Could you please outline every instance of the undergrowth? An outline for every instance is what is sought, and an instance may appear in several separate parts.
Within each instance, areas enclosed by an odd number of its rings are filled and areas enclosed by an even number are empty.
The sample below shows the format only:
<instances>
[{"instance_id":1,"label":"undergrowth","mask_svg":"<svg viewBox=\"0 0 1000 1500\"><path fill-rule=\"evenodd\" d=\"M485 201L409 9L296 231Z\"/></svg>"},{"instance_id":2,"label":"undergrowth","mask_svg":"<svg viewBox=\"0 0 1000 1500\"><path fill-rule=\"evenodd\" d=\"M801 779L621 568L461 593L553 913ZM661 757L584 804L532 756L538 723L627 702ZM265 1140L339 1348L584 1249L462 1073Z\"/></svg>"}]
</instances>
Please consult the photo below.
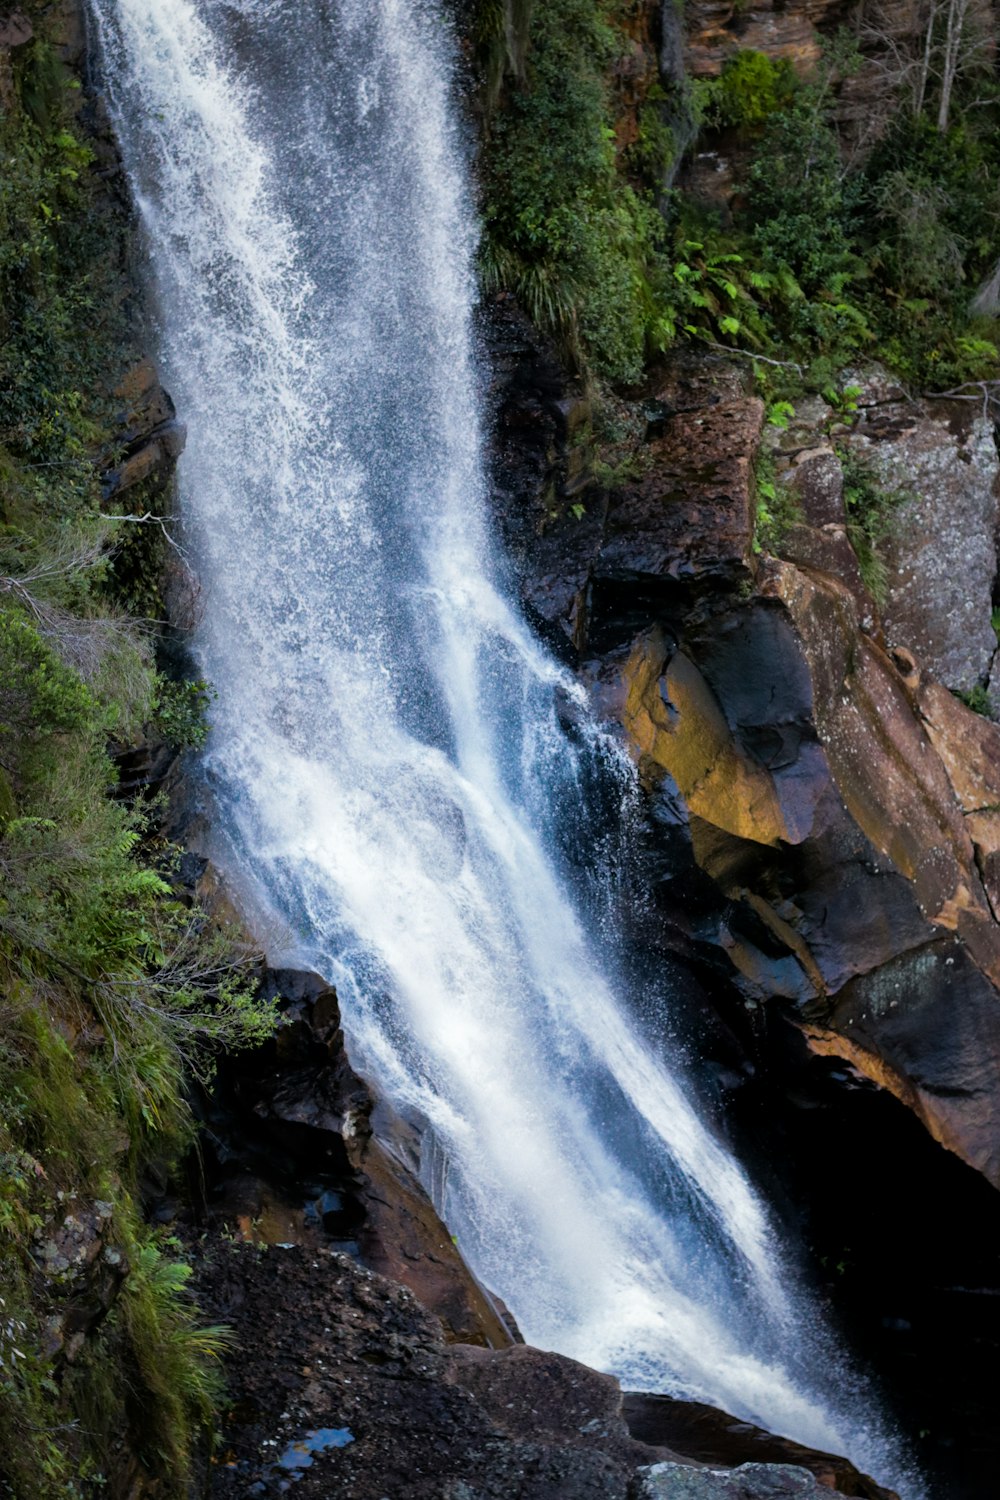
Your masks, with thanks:
<instances>
[{"instance_id":1,"label":"undergrowth","mask_svg":"<svg viewBox=\"0 0 1000 1500\"><path fill-rule=\"evenodd\" d=\"M537 324L552 331L582 371L617 384L637 381L648 358L678 341L706 342L781 361L787 375L784 393L827 388L847 363L878 356L912 388L938 390L1000 376L998 297L974 293L996 262L1000 215L1000 91L980 69L961 78L946 128L938 129L933 89L917 111L888 84L878 104L887 118L877 147L846 159L834 116L839 89L863 63L855 39L845 32L826 40L820 65L808 80L753 50L733 54L717 79L670 87L653 78L635 107L640 139L618 150L616 69L628 52L633 6L613 0L551 0L546 6L497 1L479 6L479 40L488 80L483 157L483 281L487 290L513 290ZM720 212L662 188L676 149L670 123L679 110L678 88L686 88L702 148L749 153L750 167L725 223Z\"/></svg>"},{"instance_id":2,"label":"undergrowth","mask_svg":"<svg viewBox=\"0 0 1000 1500\"><path fill-rule=\"evenodd\" d=\"M195 1456L211 1428L222 1333L201 1327L176 1250L144 1224L140 1190L146 1172L168 1166L190 1141L185 1079L210 1069L220 1046L255 1042L274 1024L247 984L246 957L174 888L173 853L155 835L155 809L130 808L114 797L116 776L108 745L126 745L148 725L180 745L203 737L207 686L165 683L154 662L156 619L135 617L137 602L158 600L160 555L155 545L122 545L142 529L102 511L101 473L115 463L116 387L127 359L121 276L127 217L100 186L90 146L78 123L78 88L43 36L15 53L15 97L0 110L0 639L0 1493L24 1500L126 1492L124 1462L134 1454L165 1497L185 1495ZM68 1216L85 1220L102 1203L108 1209L93 1265L79 1274L56 1255Z\"/></svg>"}]
</instances>

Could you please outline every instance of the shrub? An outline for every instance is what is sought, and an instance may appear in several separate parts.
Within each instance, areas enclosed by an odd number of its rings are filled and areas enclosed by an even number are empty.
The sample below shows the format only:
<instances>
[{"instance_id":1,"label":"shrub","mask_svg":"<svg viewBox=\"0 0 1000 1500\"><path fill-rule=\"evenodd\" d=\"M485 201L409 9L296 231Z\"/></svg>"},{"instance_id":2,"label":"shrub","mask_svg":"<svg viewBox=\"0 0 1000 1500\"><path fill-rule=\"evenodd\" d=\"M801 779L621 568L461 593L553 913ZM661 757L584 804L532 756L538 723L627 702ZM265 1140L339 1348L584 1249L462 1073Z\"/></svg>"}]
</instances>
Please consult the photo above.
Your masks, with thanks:
<instances>
[{"instance_id":1,"label":"shrub","mask_svg":"<svg viewBox=\"0 0 1000 1500\"><path fill-rule=\"evenodd\" d=\"M896 508L908 498L906 491L901 489L887 490L868 460L852 450L838 447L836 451L841 465L844 481L844 496L848 535L857 557L862 579L878 605L884 605L887 581L883 547L892 530Z\"/></svg>"},{"instance_id":2,"label":"shrub","mask_svg":"<svg viewBox=\"0 0 1000 1500\"><path fill-rule=\"evenodd\" d=\"M797 79L788 59L773 61L764 53L746 49L727 59L718 78L699 82L695 88L695 104L698 115L705 126L718 129L730 127L760 127L773 115L789 106L797 89Z\"/></svg>"}]
</instances>

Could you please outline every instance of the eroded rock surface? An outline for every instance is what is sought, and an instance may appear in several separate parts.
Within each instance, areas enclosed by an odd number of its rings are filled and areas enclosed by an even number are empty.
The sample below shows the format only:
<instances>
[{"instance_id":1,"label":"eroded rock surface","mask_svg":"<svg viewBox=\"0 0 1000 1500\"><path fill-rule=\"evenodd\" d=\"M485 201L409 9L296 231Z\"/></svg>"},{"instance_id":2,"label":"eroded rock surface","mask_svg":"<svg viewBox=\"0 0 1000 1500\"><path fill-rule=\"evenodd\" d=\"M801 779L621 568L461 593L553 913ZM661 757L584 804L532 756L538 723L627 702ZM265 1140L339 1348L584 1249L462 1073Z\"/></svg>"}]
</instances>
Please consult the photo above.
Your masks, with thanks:
<instances>
[{"instance_id":1,"label":"eroded rock surface","mask_svg":"<svg viewBox=\"0 0 1000 1500\"><path fill-rule=\"evenodd\" d=\"M904 496L894 513L891 531L886 542L886 594L882 616L887 643L911 650L926 671L946 687L967 692L986 682L998 647L990 620L997 565L996 541L1000 471L992 423L976 406L944 401L899 401L863 407L860 420L847 441L851 449L865 457L888 488Z\"/></svg>"},{"instance_id":2,"label":"eroded rock surface","mask_svg":"<svg viewBox=\"0 0 1000 1500\"><path fill-rule=\"evenodd\" d=\"M267 1250L215 1244L197 1268L198 1293L208 1313L233 1327L238 1349L230 1365L231 1404L210 1489L213 1497L272 1497L286 1492L293 1472L299 1500L383 1500L389 1496L418 1500L633 1500L636 1495L690 1494L713 1500L749 1494L768 1500L839 1493L805 1469L754 1461L752 1436L743 1450L733 1437L735 1472L707 1468L664 1445L641 1442L631 1434L622 1413L622 1395L616 1381L562 1356L526 1347L492 1350L445 1343L440 1325L408 1291L323 1248L277 1247ZM848 1478L842 1494L894 1498L841 1460L832 1460Z\"/></svg>"},{"instance_id":3,"label":"eroded rock surface","mask_svg":"<svg viewBox=\"0 0 1000 1500\"><path fill-rule=\"evenodd\" d=\"M638 474L601 501L587 493L586 546L570 514L546 526L536 549L552 620L577 647L596 708L630 745L646 788L660 849L650 867L668 950L725 955L733 987L748 1006L782 1003L817 1051L841 1056L911 1106L936 1138L1000 1186L1000 931L996 918L1000 856L1000 727L969 711L948 689L969 675L981 682L996 646L989 613L995 566L996 452L974 416L937 402L915 407L877 373L861 382L859 417L807 402L787 431L768 435L780 478L796 492L801 512L776 558L755 557L752 544L753 471L762 417L740 371L686 354L657 374L645 398L660 411L637 462ZM863 451L890 487L911 486L914 498L901 504L884 616L864 581L851 540L840 451ZM946 557L925 610L909 585L930 532ZM529 550L524 592L537 598L540 578ZM943 513L954 508L963 517L954 529Z\"/></svg>"}]
</instances>

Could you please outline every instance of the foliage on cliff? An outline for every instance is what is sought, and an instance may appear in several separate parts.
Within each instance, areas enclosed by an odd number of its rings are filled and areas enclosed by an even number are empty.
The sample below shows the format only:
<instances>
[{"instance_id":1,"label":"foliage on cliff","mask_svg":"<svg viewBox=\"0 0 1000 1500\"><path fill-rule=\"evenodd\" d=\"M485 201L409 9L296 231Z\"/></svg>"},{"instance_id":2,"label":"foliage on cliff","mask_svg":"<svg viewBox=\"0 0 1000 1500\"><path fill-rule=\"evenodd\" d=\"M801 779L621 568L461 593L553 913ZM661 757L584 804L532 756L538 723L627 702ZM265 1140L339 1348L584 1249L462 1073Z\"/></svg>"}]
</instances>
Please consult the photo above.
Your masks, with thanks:
<instances>
[{"instance_id":1,"label":"foliage on cliff","mask_svg":"<svg viewBox=\"0 0 1000 1500\"><path fill-rule=\"evenodd\" d=\"M937 6L926 37L914 35L911 59L870 7L849 12L854 28L827 39L811 76L799 79L788 64L751 51L734 51L717 78L696 82L656 76L655 8L626 0L554 0L546 6L483 1L476 10L486 121L483 147L484 283L516 294L539 324L555 332L580 366L614 382L635 381L649 355L679 339L706 340L799 366L806 383L821 390L852 359L876 353L916 387L939 389L997 374L998 298L988 278L1000 255L1000 97L975 5L960 5L962 29L952 25L954 5ZM726 212L682 191L663 192L675 146L670 125L693 121L693 147L733 158L743 175ZM851 151L841 131L837 105L843 86L863 65L876 80L877 141ZM646 74L634 67L637 46L646 58ZM622 130L623 109L636 128Z\"/></svg>"},{"instance_id":2,"label":"foliage on cliff","mask_svg":"<svg viewBox=\"0 0 1000 1500\"><path fill-rule=\"evenodd\" d=\"M606 0L554 0L513 13L503 6L483 6L479 13L479 40L489 81L483 205L483 278L487 289L513 289L538 324L556 332L571 356L615 380L639 378L647 349L658 338L665 227L648 182L625 171L616 148L614 92L609 79L627 43L620 22L631 7ZM644 178L655 178L671 143L654 113L648 117L640 154ZM495 79L506 63L509 78L498 98Z\"/></svg>"},{"instance_id":3,"label":"foliage on cliff","mask_svg":"<svg viewBox=\"0 0 1000 1500\"><path fill-rule=\"evenodd\" d=\"M115 596L115 555L132 522L108 518L98 476L114 459L114 388L124 360L120 273L127 221L101 188L91 148L77 122L78 89L44 39L18 49L9 93L0 111L0 655L0 1494L31 1500L125 1490L135 1464L159 1478L161 1494L181 1494L213 1409L218 1331L202 1329L170 1247L143 1222L141 1185L166 1167L188 1140L185 1073L208 1064L219 1040L254 1040L271 1022L241 982L240 959L172 887L170 850L158 846L144 814L117 801L110 746L127 744L166 702L168 719L178 700L154 670L152 624L129 617Z\"/></svg>"}]
</instances>

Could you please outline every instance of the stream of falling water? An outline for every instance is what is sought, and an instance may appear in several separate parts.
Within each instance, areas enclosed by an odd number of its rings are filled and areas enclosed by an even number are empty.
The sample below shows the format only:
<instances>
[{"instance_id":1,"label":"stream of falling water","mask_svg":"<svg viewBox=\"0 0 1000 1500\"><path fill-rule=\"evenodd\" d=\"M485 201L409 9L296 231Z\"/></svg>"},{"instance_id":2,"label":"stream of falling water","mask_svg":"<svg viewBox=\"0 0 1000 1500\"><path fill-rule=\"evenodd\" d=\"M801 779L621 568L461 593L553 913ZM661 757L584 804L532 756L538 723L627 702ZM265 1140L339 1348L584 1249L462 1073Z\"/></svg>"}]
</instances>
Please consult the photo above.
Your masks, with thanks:
<instances>
[{"instance_id":1,"label":"stream of falling water","mask_svg":"<svg viewBox=\"0 0 1000 1500\"><path fill-rule=\"evenodd\" d=\"M461 134L451 93L452 38L437 6L418 0L92 0L99 64L150 249L163 373L190 432L179 475L186 544L196 561L204 605L195 650L218 695L203 771L231 864L296 935L297 955L338 984L352 1057L401 1111L424 1124L438 1205L476 1274L508 1302L527 1339L618 1374L627 1385L706 1400L901 1481L901 1459L784 1261L763 1207L743 1172L703 1122L653 1023L662 997L624 991L611 901L600 900L602 872L588 787L626 774L596 729L565 736L556 710L569 697L586 725L583 693L532 637L507 596L485 516L477 375L470 329L475 231Z\"/></svg>"}]
</instances>

